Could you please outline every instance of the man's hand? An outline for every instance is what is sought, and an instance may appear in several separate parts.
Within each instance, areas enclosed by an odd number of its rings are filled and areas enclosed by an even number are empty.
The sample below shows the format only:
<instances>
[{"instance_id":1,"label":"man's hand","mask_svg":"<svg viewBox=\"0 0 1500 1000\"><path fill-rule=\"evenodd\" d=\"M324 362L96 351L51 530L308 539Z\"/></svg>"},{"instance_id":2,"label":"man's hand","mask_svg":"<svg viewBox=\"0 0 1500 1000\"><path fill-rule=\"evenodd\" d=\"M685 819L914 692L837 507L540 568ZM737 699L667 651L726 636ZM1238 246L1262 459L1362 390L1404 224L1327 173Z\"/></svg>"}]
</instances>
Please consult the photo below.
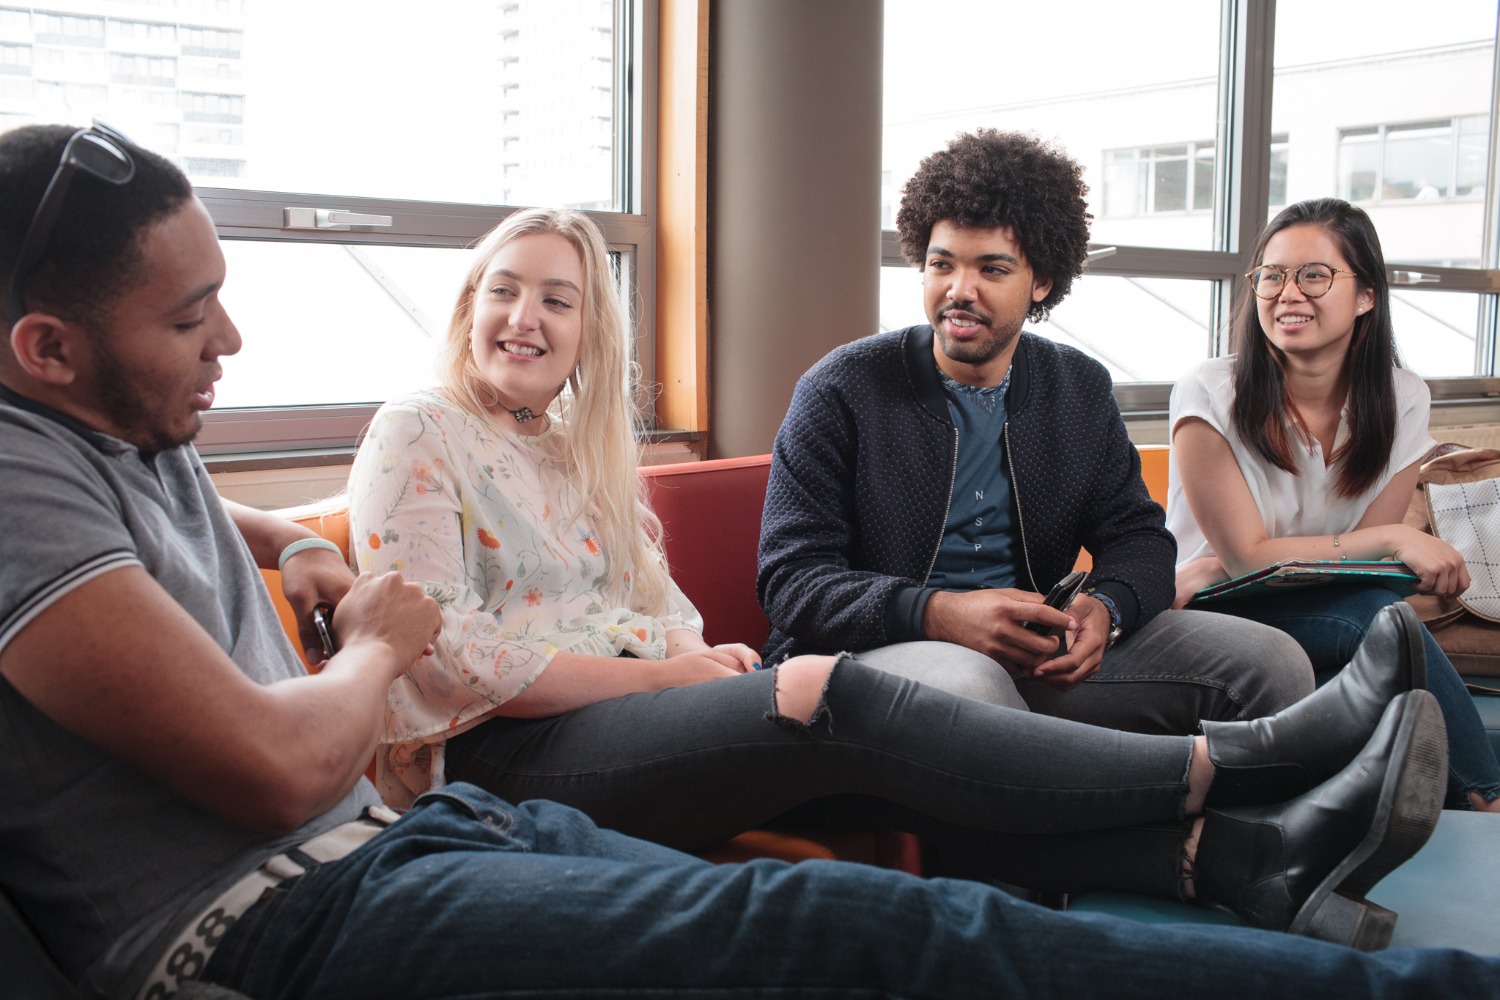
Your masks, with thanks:
<instances>
[{"instance_id":1,"label":"man's hand","mask_svg":"<svg viewBox=\"0 0 1500 1000\"><path fill-rule=\"evenodd\" d=\"M393 652L386 665L389 672L386 684L400 676L420 657L430 653L441 626L441 614L435 601L417 584L405 582L398 572L362 573L353 581L343 602L336 608L335 629L341 641L341 653L366 643L383 645Z\"/></svg>"},{"instance_id":2,"label":"man's hand","mask_svg":"<svg viewBox=\"0 0 1500 1000\"><path fill-rule=\"evenodd\" d=\"M940 591L931 596L924 611L923 626L927 638L955 643L974 649L995 659L1013 676L1026 677L1058 649L1056 636L1042 636L1025 628L1028 623L1073 630L1079 623L1073 614L1045 606L1043 595L1015 589L993 589L958 593ZM1105 611L1105 632L1100 635L1100 646L1108 629L1108 615Z\"/></svg>"},{"instance_id":3,"label":"man's hand","mask_svg":"<svg viewBox=\"0 0 1500 1000\"><path fill-rule=\"evenodd\" d=\"M322 602L336 609L356 577L339 553L320 548L303 550L288 559L282 572L282 589L294 613L306 662L314 664L323 659L319 638L313 624L313 609Z\"/></svg>"},{"instance_id":4,"label":"man's hand","mask_svg":"<svg viewBox=\"0 0 1500 1000\"><path fill-rule=\"evenodd\" d=\"M1071 690L1098 670L1105 652L1108 634L1112 626L1109 612L1102 602L1088 595L1078 595L1067 612L1077 623L1076 630L1070 629L1068 635L1068 650L1066 654L1047 660L1036 667L1032 674L1035 679L1060 691Z\"/></svg>"}]
</instances>

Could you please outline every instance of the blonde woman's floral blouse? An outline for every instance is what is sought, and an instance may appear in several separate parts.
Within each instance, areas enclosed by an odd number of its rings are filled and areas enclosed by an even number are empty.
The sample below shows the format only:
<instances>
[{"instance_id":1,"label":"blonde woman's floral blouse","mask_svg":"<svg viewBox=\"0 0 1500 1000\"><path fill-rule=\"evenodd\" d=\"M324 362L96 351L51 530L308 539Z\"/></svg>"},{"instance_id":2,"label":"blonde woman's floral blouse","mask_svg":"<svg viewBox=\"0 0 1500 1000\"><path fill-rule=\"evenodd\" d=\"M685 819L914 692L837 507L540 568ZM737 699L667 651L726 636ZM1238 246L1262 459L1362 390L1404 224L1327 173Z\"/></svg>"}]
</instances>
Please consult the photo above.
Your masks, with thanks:
<instances>
[{"instance_id":1,"label":"blonde woman's floral blouse","mask_svg":"<svg viewBox=\"0 0 1500 1000\"><path fill-rule=\"evenodd\" d=\"M587 515L573 518L583 501L555 459L564 429L553 427L534 437L508 433L458 407L436 390L396 398L379 409L354 462L350 480L351 549L359 570L398 570L407 580L420 583L442 608L442 627L434 655L420 660L389 689L386 734L378 760L377 783L388 802L401 803L442 782L442 742L478 722L496 706L526 690L559 651L610 657L627 652L641 658L663 659L667 630L685 628L701 632L701 618L674 584L662 615L643 609L627 583L612 587L606 571L609 559Z\"/></svg>"}]
</instances>

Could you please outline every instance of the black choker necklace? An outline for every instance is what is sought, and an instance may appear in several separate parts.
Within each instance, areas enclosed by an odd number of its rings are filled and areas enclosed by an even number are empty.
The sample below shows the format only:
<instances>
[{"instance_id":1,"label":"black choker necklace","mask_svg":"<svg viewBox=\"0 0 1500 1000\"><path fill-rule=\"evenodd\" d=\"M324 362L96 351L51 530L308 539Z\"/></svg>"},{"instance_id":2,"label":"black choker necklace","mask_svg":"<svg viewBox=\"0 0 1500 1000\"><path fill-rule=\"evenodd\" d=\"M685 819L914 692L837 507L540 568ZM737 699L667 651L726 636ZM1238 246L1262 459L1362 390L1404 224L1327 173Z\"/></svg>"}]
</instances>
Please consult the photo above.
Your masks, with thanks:
<instances>
[{"instance_id":1,"label":"black choker necklace","mask_svg":"<svg viewBox=\"0 0 1500 1000\"><path fill-rule=\"evenodd\" d=\"M512 409L501 404L502 408L506 410L517 422L523 424L536 418L539 415L535 413L529 408L524 406L516 409Z\"/></svg>"}]
</instances>

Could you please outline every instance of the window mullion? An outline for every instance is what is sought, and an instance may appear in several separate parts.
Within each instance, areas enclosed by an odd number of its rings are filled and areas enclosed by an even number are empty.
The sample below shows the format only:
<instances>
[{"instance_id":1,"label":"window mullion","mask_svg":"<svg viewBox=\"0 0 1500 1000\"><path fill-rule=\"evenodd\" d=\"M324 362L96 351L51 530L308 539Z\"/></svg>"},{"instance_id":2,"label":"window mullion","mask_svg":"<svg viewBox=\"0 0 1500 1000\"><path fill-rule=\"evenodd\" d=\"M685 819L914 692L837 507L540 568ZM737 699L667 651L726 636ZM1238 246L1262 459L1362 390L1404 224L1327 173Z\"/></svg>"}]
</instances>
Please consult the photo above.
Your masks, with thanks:
<instances>
[{"instance_id":1,"label":"window mullion","mask_svg":"<svg viewBox=\"0 0 1500 1000\"><path fill-rule=\"evenodd\" d=\"M1225 151L1221 161L1219 187L1223 208L1216 246L1239 258L1234 272L1248 270L1254 240L1266 218L1269 205L1275 0L1224 0L1221 85L1221 145Z\"/></svg>"},{"instance_id":2,"label":"window mullion","mask_svg":"<svg viewBox=\"0 0 1500 1000\"><path fill-rule=\"evenodd\" d=\"M1486 221L1480 256L1481 266L1490 269L1500 268L1500 195L1496 191L1495 177L1500 170L1500 23L1497 23L1496 41L1492 51L1491 92L1488 131L1489 159L1484 198L1484 217ZM1492 341L1496 333L1492 326L1489 332ZM1491 374L1500 374L1492 367L1487 371ZM1500 22L1500 11L1496 19Z\"/></svg>"},{"instance_id":3,"label":"window mullion","mask_svg":"<svg viewBox=\"0 0 1500 1000\"><path fill-rule=\"evenodd\" d=\"M1207 352L1211 357L1229 353L1234 277L1248 268L1252 239L1266 213L1269 197L1274 0L1223 0L1221 11L1221 58L1219 96L1219 132L1216 138L1214 248L1229 255L1231 265L1219 275L1211 299L1211 320Z\"/></svg>"},{"instance_id":4,"label":"window mullion","mask_svg":"<svg viewBox=\"0 0 1500 1000\"><path fill-rule=\"evenodd\" d=\"M1500 197L1497 193L1495 179L1500 170L1500 45L1496 44L1492 52L1491 93L1488 126L1488 167L1486 175L1483 217L1486 221L1480 255L1481 266L1487 269L1493 284L1500 285L1500 232ZM1500 293L1500 286L1480 299L1480 314L1476 320L1475 357L1475 372L1479 377L1500 377ZM1497 12L1496 40L1500 44L1500 13Z\"/></svg>"}]
</instances>

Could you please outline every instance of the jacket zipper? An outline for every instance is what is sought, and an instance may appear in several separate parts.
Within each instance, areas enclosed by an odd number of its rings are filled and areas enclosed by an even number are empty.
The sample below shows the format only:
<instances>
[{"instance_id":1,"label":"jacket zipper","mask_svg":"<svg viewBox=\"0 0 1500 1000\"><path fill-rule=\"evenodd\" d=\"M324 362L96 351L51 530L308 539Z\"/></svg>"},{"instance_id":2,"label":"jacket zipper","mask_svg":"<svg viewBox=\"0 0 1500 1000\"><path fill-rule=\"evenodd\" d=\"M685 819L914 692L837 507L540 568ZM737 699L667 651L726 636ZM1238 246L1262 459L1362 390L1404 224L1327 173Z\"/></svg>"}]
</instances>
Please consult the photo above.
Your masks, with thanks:
<instances>
[{"instance_id":1,"label":"jacket zipper","mask_svg":"<svg viewBox=\"0 0 1500 1000\"><path fill-rule=\"evenodd\" d=\"M951 428L952 438L952 463L948 498L943 514L937 541L925 575L922 582L924 586L930 579L940 552L946 528L946 522L951 509L954 489L956 485L956 477L959 447L958 436L956 428Z\"/></svg>"},{"instance_id":2,"label":"jacket zipper","mask_svg":"<svg viewBox=\"0 0 1500 1000\"><path fill-rule=\"evenodd\" d=\"M1009 442L1008 430L1009 422L1008 419L1002 428L1002 444L1007 470L1010 477L1012 492L1015 498L1017 525L1022 547L1022 558L1033 592L1037 589L1034 573L1030 562L1024 527L1024 519L1018 481L1015 474Z\"/></svg>"}]
</instances>

